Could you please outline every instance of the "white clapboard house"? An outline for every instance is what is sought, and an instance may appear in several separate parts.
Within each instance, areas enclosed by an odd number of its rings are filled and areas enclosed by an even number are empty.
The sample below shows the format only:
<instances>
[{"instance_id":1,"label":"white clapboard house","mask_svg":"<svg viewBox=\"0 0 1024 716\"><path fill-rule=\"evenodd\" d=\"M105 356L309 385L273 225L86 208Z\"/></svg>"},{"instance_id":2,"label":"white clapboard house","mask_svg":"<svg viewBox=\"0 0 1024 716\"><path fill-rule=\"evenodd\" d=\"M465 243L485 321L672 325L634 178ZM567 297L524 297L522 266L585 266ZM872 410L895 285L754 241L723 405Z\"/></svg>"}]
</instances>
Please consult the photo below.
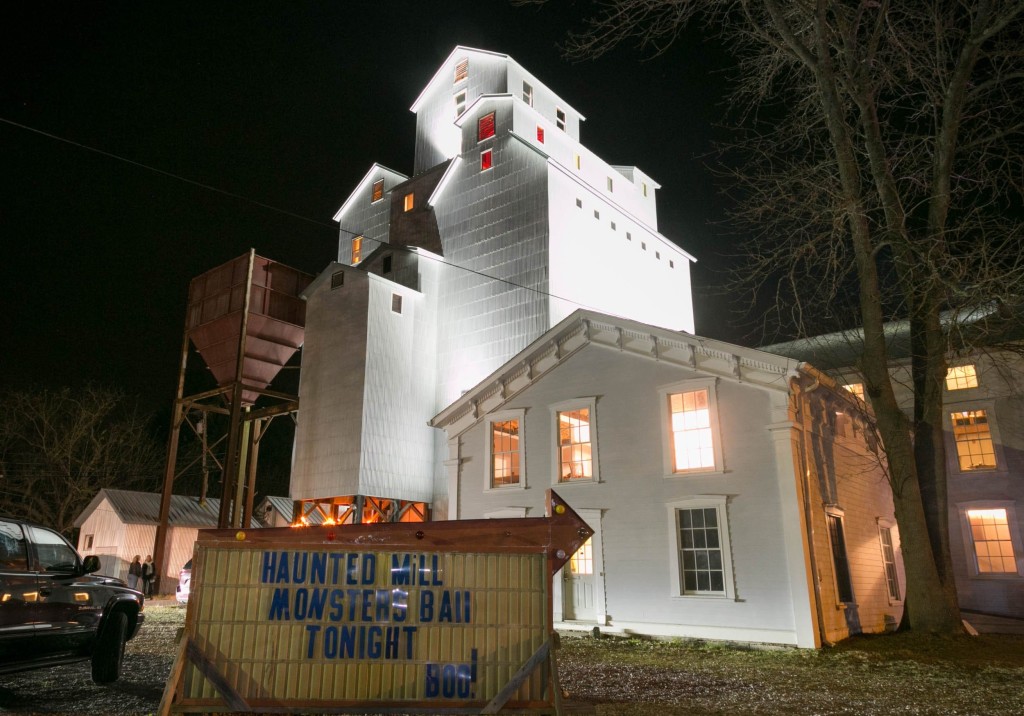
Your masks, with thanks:
<instances>
[{"instance_id":1,"label":"white clapboard house","mask_svg":"<svg viewBox=\"0 0 1024 716\"><path fill-rule=\"evenodd\" d=\"M860 401L807 363L594 312L578 311L567 317L447 407L431 422L447 435L446 479L453 518L533 517L543 515L545 490L554 489L596 530L592 539L573 559L554 588L555 617L565 626L598 627L621 632L774 643L814 647L856 634L892 630L902 616L903 573L891 492L884 476L870 416Z\"/></svg>"}]
</instances>

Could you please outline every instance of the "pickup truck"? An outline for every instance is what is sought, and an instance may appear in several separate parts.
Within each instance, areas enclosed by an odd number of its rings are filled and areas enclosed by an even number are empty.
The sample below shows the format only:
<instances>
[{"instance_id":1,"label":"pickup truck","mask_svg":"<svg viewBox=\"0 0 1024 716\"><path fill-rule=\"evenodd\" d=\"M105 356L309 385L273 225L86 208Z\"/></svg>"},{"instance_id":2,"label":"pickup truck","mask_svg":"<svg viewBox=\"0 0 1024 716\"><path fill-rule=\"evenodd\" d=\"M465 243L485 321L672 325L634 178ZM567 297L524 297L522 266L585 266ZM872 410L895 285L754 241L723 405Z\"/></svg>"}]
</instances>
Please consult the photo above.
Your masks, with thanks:
<instances>
[{"instance_id":1,"label":"pickup truck","mask_svg":"<svg viewBox=\"0 0 1024 716\"><path fill-rule=\"evenodd\" d=\"M120 675L125 643L137 634L144 621L144 596L118 579L94 574L100 567L99 557L93 556L81 557L72 545L56 531L21 519L0 516L0 674L90 659L93 682L109 683L117 680Z\"/></svg>"}]
</instances>

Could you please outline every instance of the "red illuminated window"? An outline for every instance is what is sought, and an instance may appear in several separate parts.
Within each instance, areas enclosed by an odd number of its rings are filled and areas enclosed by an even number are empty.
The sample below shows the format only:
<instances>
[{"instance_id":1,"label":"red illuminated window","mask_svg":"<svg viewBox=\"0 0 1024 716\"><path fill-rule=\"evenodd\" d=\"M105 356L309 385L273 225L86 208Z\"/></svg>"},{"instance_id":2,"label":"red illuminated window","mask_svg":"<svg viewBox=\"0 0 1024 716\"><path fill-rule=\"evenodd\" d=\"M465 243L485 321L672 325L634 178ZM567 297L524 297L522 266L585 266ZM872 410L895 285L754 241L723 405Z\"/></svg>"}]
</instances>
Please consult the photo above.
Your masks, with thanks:
<instances>
[{"instance_id":1,"label":"red illuminated window","mask_svg":"<svg viewBox=\"0 0 1024 716\"><path fill-rule=\"evenodd\" d=\"M544 131L543 127L539 126L537 128L537 139L539 143L544 143Z\"/></svg>"},{"instance_id":2,"label":"red illuminated window","mask_svg":"<svg viewBox=\"0 0 1024 716\"><path fill-rule=\"evenodd\" d=\"M486 150L481 153L481 170L487 170L491 169L493 165L492 154L492 150Z\"/></svg>"},{"instance_id":3,"label":"red illuminated window","mask_svg":"<svg viewBox=\"0 0 1024 716\"><path fill-rule=\"evenodd\" d=\"M495 113L492 112L480 118L478 124L478 141L494 136L495 132Z\"/></svg>"}]
</instances>

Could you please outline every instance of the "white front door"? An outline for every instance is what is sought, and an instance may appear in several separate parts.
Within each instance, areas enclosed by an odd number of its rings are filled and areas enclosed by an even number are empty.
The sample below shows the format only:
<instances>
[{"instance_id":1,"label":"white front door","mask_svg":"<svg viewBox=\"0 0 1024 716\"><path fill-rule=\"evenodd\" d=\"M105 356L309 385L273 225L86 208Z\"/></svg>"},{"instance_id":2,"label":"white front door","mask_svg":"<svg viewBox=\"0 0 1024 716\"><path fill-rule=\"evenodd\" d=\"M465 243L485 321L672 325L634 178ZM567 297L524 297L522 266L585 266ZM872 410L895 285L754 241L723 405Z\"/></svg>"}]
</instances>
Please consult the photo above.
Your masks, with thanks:
<instances>
[{"instance_id":1,"label":"white front door","mask_svg":"<svg viewBox=\"0 0 1024 716\"><path fill-rule=\"evenodd\" d=\"M589 538L570 559L569 563L563 571L563 594L564 606L563 619L572 620L596 621L595 614L595 579L592 538Z\"/></svg>"}]
</instances>

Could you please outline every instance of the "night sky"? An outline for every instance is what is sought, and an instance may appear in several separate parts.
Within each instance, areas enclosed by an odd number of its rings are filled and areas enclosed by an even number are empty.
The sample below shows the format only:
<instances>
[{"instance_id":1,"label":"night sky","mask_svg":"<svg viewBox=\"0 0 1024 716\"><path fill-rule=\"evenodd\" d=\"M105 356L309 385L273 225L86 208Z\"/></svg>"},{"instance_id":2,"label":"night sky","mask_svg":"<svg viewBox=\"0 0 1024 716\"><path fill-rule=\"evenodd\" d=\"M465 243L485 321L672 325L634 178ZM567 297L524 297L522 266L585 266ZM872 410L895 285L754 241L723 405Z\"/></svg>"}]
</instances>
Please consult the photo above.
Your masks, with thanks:
<instances>
[{"instance_id":1,"label":"night sky","mask_svg":"<svg viewBox=\"0 0 1024 716\"><path fill-rule=\"evenodd\" d=\"M408 107L457 43L508 54L588 117L581 127L583 143L611 164L635 164L659 182L660 231L699 259L695 274L697 332L709 337L739 338L721 298L708 298L735 240L722 220L720 193L704 163L723 113L723 55L694 34L654 60L627 46L597 61L571 65L557 48L568 30L579 27L587 4L556 0L550 7L513 7L502 0L472 2L248 2L69 2L9 3L0 12L0 244L4 256L0 293L0 390L35 385L77 385L90 380L121 386L153 410L169 412L175 388L189 279L253 248L267 257L316 274L336 257L338 230L331 217L374 162L411 174L415 119Z\"/></svg>"}]
</instances>

